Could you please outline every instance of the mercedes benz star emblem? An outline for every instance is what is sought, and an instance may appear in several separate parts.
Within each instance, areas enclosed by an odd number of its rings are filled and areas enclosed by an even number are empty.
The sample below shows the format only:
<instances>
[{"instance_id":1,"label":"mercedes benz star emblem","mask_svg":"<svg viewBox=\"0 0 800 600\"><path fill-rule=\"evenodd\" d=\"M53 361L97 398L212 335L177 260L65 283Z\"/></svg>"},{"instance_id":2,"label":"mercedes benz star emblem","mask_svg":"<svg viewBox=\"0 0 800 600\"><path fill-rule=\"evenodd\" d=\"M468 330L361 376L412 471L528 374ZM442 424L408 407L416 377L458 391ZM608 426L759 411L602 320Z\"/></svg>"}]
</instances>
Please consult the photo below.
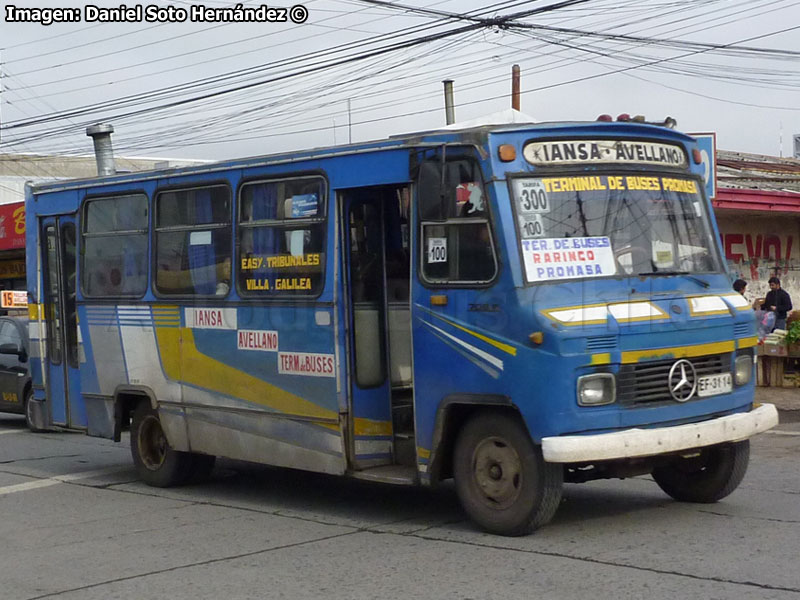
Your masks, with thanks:
<instances>
[{"instance_id":1,"label":"mercedes benz star emblem","mask_svg":"<svg viewBox=\"0 0 800 600\"><path fill-rule=\"evenodd\" d=\"M670 369L668 377L668 383L671 395L677 402L684 402L690 399L695 393L697 385L697 379L695 367L689 360L682 359L675 362Z\"/></svg>"}]
</instances>

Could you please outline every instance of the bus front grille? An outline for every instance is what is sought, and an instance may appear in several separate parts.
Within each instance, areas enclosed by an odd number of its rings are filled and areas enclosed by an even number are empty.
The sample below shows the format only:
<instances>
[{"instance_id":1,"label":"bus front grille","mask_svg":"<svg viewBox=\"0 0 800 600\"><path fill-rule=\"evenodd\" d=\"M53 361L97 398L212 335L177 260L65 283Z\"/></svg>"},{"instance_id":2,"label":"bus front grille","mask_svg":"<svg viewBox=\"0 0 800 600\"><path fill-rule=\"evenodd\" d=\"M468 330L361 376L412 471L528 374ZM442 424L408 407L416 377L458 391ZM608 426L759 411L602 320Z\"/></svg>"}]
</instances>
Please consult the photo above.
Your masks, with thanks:
<instances>
[{"instance_id":1,"label":"bus front grille","mask_svg":"<svg viewBox=\"0 0 800 600\"><path fill-rule=\"evenodd\" d=\"M670 393L668 381L670 369L675 363L677 359L668 359L621 366L617 379L617 402L622 405L636 406L646 404L661 402L675 402ZM728 372L731 370L731 353L725 353L687 359L694 365L697 377ZM690 401L697 399L696 393Z\"/></svg>"}]
</instances>

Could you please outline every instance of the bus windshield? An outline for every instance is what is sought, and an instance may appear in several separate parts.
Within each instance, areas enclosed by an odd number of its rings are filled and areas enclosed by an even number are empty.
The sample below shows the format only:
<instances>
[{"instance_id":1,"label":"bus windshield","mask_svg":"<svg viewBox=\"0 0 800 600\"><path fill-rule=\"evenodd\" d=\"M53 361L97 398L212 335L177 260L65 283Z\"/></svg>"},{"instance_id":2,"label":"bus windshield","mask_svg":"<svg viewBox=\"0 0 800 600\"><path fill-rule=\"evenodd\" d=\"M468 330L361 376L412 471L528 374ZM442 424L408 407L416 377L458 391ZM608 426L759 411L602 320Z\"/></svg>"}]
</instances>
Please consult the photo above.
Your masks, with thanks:
<instances>
[{"instance_id":1,"label":"bus windshield","mask_svg":"<svg viewBox=\"0 0 800 600\"><path fill-rule=\"evenodd\" d=\"M678 176L606 173L587 176L522 177L511 180L526 279L529 283L590 277L663 275L718 272L721 268L715 248L711 227L698 182L693 179Z\"/></svg>"}]
</instances>

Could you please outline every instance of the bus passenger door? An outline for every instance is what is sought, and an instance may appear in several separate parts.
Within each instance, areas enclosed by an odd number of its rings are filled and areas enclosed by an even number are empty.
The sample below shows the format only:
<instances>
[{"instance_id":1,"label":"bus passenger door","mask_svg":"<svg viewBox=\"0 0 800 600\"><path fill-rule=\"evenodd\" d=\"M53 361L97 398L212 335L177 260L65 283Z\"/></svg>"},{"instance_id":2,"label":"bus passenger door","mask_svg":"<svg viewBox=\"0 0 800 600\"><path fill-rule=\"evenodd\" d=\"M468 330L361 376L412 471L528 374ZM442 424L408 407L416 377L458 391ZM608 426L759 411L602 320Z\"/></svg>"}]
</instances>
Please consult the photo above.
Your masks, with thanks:
<instances>
[{"instance_id":1,"label":"bus passenger door","mask_svg":"<svg viewBox=\"0 0 800 600\"><path fill-rule=\"evenodd\" d=\"M411 356L409 295L408 291L410 266L408 253L407 218L402 207L408 205L408 188L397 185L342 191L342 214L345 237L344 255L348 314L350 382L350 456L357 469L393 464L410 466L414 464L413 407L411 392Z\"/></svg>"},{"instance_id":2,"label":"bus passenger door","mask_svg":"<svg viewBox=\"0 0 800 600\"><path fill-rule=\"evenodd\" d=\"M76 267L76 221L74 215L44 218L40 224L43 264L43 304L46 323L46 357L45 365L46 405L49 424L72 428L85 428L86 416L79 386L79 360L76 295L77 290Z\"/></svg>"},{"instance_id":3,"label":"bus passenger door","mask_svg":"<svg viewBox=\"0 0 800 600\"><path fill-rule=\"evenodd\" d=\"M494 288L499 266L489 215L488 200L477 155L471 150L452 148L434 150L427 149L420 157L416 177L413 232L417 239L412 245L415 251L412 296L414 388L417 449L420 471L426 473L437 439L436 423L444 413L440 410L450 402L465 404L485 401L497 393L505 362L516 350L497 336L495 324L499 321L501 297Z\"/></svg>"}]
</instances>

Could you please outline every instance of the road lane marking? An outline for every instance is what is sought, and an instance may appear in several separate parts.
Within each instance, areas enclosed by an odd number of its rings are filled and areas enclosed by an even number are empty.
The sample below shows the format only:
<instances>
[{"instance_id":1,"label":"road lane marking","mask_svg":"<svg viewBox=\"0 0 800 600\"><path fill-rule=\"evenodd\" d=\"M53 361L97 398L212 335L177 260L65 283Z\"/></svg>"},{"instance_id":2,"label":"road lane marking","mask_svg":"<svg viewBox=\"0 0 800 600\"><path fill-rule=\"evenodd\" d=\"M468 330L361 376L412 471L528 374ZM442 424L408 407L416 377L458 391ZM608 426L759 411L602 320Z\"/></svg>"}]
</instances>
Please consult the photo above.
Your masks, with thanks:
<instances>
[{"instance_id":1,"label":"road lane marking","mask_svg":"<svg viewBox=\"0 0 800 600\"><path fill-rule=\"evenodd\" d=\"M81 480L128 470L130 467L113 467L109 468L56 476L44 479L18 484L0 487L0 496L36 489L53 486L58 484Z\"/></svg>"},{"instance_id":2,"label":"road lane marking","mask_svg":"<svg viewBox=\"0 0 800 600\"><path fill-rule=\"evenodd\" d=\"M27 430L19 429L10 429L8 430L0 430L0 435L4 434L15 433L19 433Z\"/></svg>"},{"instance_id":3,"label":"road lane marking","mask_svg":"<svg viewBox=\"0 0 800 600\"><path fill-rule=\"evenodd\" d=\"M18 492L26 491L28 490L51 486L62 482L51 480L39 480L37 481L27 482L25 483L7 486L0 488L0 496L2 496Z\"/></svg>"},{"instance_id":4,"label":"road lane marking","mask_svg":"<svg viewBox=\"0 0 800 600\"><path fill-rule=\"evenodd\" d=\"M774 435L791 436L800 436L800 431L782 431L770 430L765 433L769 433Z\"/></svg>"}]
</instances>

